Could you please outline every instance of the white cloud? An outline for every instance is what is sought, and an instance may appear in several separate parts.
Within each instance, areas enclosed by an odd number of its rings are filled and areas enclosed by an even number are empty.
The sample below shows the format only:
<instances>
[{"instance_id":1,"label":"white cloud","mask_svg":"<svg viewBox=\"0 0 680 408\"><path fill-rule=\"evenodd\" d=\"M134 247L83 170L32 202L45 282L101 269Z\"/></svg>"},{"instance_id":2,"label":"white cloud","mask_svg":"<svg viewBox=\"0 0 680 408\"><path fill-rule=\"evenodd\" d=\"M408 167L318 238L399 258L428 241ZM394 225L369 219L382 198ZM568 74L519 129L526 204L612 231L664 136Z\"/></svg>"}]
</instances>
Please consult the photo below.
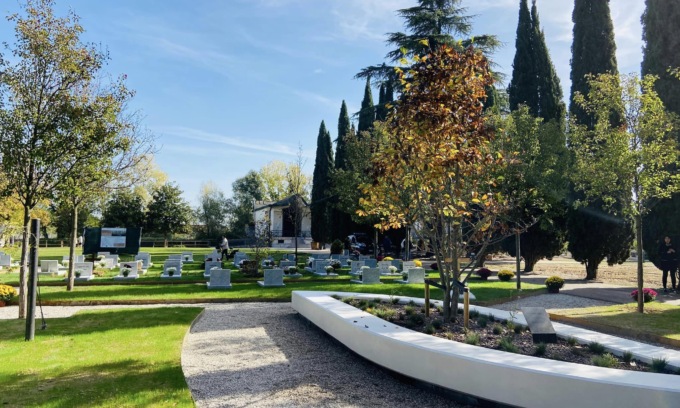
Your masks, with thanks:
<instances>
[{"instance_id":1,"label":"white cloud","mask_svg":"<svg viewBox=\"0 0 680 408\"><path fill-rule=\"evenodd\" d=\"M224 146L236 147L254 152L267 153L275 153L289 156L293 156L297 154L297 150L285 144L268 140L257 140L245 137L241 138L232 137L197 129L179 126L172 127L163 127L155 129L158 133L171 136L203 142L211 143L213 148L218 148Z\"/></svg>"}]
</instances>

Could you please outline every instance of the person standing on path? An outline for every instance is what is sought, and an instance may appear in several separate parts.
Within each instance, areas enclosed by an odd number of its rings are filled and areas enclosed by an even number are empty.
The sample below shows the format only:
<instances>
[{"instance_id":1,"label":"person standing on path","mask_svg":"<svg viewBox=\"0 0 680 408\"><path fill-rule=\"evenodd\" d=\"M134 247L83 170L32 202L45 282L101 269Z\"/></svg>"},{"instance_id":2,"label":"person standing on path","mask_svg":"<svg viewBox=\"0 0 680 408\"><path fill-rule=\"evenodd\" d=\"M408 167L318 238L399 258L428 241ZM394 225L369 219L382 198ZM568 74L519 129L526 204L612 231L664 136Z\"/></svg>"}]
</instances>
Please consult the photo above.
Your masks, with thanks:
<instances>
[{"instance_id":1,"label":"person standing on path","mask_svg":"<svg viewBox=\"0 0 680 408\"><path fill-rule=\"evenodd\" d=\"M664 236L664 241L659 248L660 264L663 275L662 276L662 282L665 294L668 292L667 285L669 271L671 276L672 290L676 291L676 277L675 275L678 264L677 252L674 246L671 242L671 238L668 236Z\"/></svg>"}]
</instances>

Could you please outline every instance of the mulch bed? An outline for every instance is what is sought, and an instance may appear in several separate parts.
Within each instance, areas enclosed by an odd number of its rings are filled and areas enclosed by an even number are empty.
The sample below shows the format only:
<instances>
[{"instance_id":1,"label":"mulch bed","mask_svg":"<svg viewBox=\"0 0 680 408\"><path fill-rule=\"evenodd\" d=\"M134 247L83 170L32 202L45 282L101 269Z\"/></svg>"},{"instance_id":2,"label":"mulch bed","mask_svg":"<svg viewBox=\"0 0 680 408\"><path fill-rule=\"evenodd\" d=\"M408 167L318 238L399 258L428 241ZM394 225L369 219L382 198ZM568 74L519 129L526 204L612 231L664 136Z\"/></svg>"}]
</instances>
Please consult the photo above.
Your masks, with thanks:
<instances>
[{"instance_id":1,"label":"mulch bed","mask_svg":"<svg viewBox=\"0 0 680 408\"><path fill-rule=\"evenodd\" d=\"M511 322L503 322L490 316L471 313L468 330L464 328L462 314L458 315L454 322L445 322L441 308L430 308L430 316L425 316L425 308L412 303L407 305L374 301L361 300L348 298L344 302L404 328L463 343L470 343L471 338L476 338L475 345L482 347L513 352L523 355L538 357L586 365L594 365L593 359L602 358L604 353L591 350L588 345L580 345L573 340L569 341L558 338L558 342L553 344L538 345L533 343L532 336L528 329L522 326L516 326ZM615 356L607 357L612 364L610 368L635 371L652 372L651 366L634 360L626 363L622 358ZM546 346L541 354L540 349Z\"/></svg>"}]
</instances>

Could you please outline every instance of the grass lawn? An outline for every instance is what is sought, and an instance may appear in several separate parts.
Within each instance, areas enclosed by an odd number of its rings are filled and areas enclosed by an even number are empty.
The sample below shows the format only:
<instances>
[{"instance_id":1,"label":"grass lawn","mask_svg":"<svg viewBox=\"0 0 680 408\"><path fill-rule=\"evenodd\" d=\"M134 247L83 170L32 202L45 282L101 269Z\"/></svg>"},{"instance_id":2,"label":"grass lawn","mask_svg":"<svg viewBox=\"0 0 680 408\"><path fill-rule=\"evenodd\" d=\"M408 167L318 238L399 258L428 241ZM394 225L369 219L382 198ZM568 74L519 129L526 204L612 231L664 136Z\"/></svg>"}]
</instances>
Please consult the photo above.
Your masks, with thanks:
<instances>
[{"instance_id":1,"label":"grass lawn","mask_svg":"<svg viewBox=\"0 0 680 408\"><path fill-rule=\"evenodd\" d=\"M571 309L560 311L560 315L587 321L603 327L613 327L633 336L639 333L647 333L666 338L680 341L680 307L656 302L645 303L645 314L637 313L637 303L576 309Z\"/></svg>"},{"instance_id":2,"label":"grass lawn","mask_svg":"<svg viewBox=\"0 0 680 408\"><path fill-rule=\"evenodd\" d=\"M415 284L407 285L391 283L386 279L384 284L366 285L349 283L349 279L335 279L326 281L314 280L287 282L285 287L262 288L255 283L235 283L230 290L208 290L204 284L140 285L129 284L125 285L78 286L71 292L67 292L63 286L47 286L41 288L42 301L49 303L87 302L92 304L130 301L145 302L159 302L215 300L244 301L290 301L292 290L309 290L375 293L397 296L424 297L424 285ZM503 298L511 298L517 294L514 282L482 281L471 280L468 285L479 301L483 302ZM543 285L523 284L523 294L540 293L546 292ZM432 287L430 296L434 299L442 299L443 292Z\"/></svg>"},{"instance_id":3,"label":"grass lawn","mask_svg":"<svg viewBox=\"0 0 680 408\"><path fill-rule=\"evenodd\" d=\"M193 407L193 402L181 369L180 360L182 342L191 323L202 309L198 308L156 308L152 309L122 309L80 313L70 318L47 319L47 330L36 330L35 342L24 342L25 320L0 320L0 390L0 404L5 406L60 407L131 407L144 406L167 407Z\"/></svg>"}]
</instances>

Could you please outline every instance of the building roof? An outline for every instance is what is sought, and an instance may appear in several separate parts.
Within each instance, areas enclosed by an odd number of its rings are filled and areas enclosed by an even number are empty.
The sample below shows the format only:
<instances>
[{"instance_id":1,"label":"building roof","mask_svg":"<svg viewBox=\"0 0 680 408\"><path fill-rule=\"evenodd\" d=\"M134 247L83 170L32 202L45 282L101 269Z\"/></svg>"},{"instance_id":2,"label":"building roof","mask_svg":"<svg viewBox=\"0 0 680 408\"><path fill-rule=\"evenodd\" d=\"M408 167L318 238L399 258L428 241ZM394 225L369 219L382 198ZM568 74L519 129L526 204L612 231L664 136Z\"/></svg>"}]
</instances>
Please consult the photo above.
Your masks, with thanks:
<instances>
[{"instance_id":1,"label":"building roof","mask_svg":"<svg viewBox=\"0 0 680 408\"><path fill-rule=\"evenodd\" d=\"M279 207L288 207L292 204L293 200L297 197L301 200L305 207L309 206L303 197L297 194L295 194L281 200L275 202L267 201L256 201L254 205L254 211L258 211L262 209L268 208Z\"/></svg>"}]
</instances>

